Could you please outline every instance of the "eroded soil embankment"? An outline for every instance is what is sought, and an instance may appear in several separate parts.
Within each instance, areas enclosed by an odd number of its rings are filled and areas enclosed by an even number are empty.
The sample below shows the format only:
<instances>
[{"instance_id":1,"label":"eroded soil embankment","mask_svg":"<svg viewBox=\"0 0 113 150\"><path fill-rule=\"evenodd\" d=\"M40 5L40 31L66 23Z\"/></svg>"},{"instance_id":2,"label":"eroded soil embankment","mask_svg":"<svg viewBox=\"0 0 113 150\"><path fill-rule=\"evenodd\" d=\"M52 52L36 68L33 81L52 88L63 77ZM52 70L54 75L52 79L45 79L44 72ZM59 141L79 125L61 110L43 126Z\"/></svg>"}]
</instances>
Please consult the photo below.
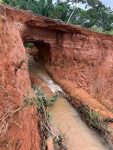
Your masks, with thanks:
<instances>
[{"instance_id":1,"label":"eroded soil embankment","mask_svg":"<svg viewBox=\"0 0 113 150\"><path fill-rule=\"evenodd\" d=\"M49 107L49 112L50 112L52 117L50 123L52 132L56 134L54 135L61 135L65 137L65 143L68 149L71 150L82 150L80 149L89 150L103 150L107 149L106 146L103 145L98 137L89 129L81 119L76 110L73 109L66 99L61 96L60 95L57 99L57 100L54 105L50 108ZM62 92L60 87L56 85L50 77L45 71L44 68L31 57L29 61L29 68L31 80L33 84L36 84L42 88L49 98L50 97L55 94L54 93L54 92L58 91ZM84 148L83 146L84 144Z\"/></svg>"},{"instance_id":2,"label":"eroded soil embankment","mask_svg":"<svg viewBox=\"0 0 113 150\"><path fill-rule=\"evenodd\" d=\"M60 23L57 22L48 18L35 15L30 12L26 12L21 10L17 10L4 5L0 5L0 34L2 35L0 38L0 86L0 117L4 116L5 108L7 111L7 106L11 106L11 108L15 110L23 104L24 100L23 96L27 94L25 93L33 94L29 78L27 62L25 49L22 42L33 42L40 50L39 54L42 61L49 65L51 64L53 66L49 66L48 70L54 78L66 91L70 95L74 97L78 100L90 106L91 108L105 116L113 118L112 111L113 107L113 100L112 102L113 94L112 90L113 88L113 58L113 37L93 32L89 30L74 26ZM36 109L33 107L29 107L24 110L19 112L13 119L13 123L7 124L6 122L5 127L9 126L4 130L8 129L5 135L0 141L0 150L6 150L8 146L8 148L12 150L18 149L25 150L35 149L39 149L40 140L39 135L37 128L37 120ZM17 122L21 127L15 124ZM85 93L89 91L89 94ZM95 99L92 99L93 95ZM1 131L0 135L3 133ZM97 101L95 100L97 97Z\"/></svg>"},{"instance_id":3,"label":"eroded soil embankment","mask_svg":"<svg viewBox=\"0 0 113 150\"><path fill-rule=\"evenodd\" d=\"M90 94L82 87L81 86L77 86L76 82L76 77L74 77L73 72L76 71L76 67L75 69L74 66L71 65L70 67L68 66L69 67L64 66L66 67L56 66L47 66L47 69L54 80L66 91L69 95L73 97L73 102L71 103L75 104L80 105L81 103L88 106L95 111L102 115L102 117L107 118L113 118L113 116L112 109L110 109L106 106L109 105L111 105L112 108L112 104L106 99L107 100L102 100L105 102L102 102L95 98ZM68 79L67 77L68 75Z\"/></svg>"},{"instance_id":4,"label":"eroded soil embankment","mask_svg":"<svg viewBox=\"0 0 113 150\"><path fill-rule=\"evenodd\" d=\"M65 65L64 67L58 66L47 66L47 68L49 72L52 77L66 92L67 93L71 96L71 103L77 107L81 107L81 105L85 105L96 112L101 115L101 118L107 120L108 125L109 129L111 135L109 137L113 144L113 116L112 101L108 99L102 98L99 99L92 96L85 88L86 87L78 86L77 87L77 82L76 84L78 78L74 77L74 75L73 73L77 71L75 66L73 65L66 67ZM84 78L82 81L86 86L85 82L90 79L86 78L88 80L84 80ZM101 90L101 86L98 90L99 91ZM103 95L100 96L104 96L104 92L103 91ZM108 78L104 79L107 80L107 79ZM109 98L109 93L108 96ZM106 86L105 84L104 86Z\"/></svg>"}]
</instances>

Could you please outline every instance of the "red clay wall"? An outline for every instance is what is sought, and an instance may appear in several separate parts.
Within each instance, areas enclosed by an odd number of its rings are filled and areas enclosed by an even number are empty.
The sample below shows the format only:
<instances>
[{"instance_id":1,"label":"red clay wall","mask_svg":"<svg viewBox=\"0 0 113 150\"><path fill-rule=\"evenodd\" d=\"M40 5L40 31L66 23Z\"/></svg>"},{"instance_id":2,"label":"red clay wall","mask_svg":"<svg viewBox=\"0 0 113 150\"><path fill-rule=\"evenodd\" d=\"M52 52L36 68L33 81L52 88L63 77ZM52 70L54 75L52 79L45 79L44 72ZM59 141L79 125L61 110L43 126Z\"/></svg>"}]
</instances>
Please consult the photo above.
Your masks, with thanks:
<instances>
[{"instance_id":1,"label":"red clay wall","mask_svg":"<svg viewBox=\"0 0 113 150\"><path fill-rule=\"evenodd\" d=\"M21 36L15 21L10 17L7 15L5 10L1 6L0 11L1 12L0 19L0 71L0 118L3 118L3 115L7 113L13 109L12 111L17 109L23 105L24 99L24 95L28 95L26 94L32 95L31 83L30 83L26 56L25 51L21 37ZM22 109L16 113L11 117L7 117L7 119L2 122L0 122L0 128L1 126L4 128L0 129L0 150L8 150L6 149L13 150L39 150L40 141L38 129L38 118L36 114L37 112L34 107L27 107ZM12 15L14 14L10 14L8 15Z\"/></svg>"}]
</instances>

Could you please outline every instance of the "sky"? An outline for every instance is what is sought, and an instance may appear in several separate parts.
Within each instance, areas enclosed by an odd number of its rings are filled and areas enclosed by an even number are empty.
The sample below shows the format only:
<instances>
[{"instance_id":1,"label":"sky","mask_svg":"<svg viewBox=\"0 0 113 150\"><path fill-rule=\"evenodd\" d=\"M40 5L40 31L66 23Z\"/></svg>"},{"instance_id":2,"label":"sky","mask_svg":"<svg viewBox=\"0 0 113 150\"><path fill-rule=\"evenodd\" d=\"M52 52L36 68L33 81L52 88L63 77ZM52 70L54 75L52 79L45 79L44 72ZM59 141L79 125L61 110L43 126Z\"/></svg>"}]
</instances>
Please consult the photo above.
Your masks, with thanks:
<instances>
[{"instance_id":1,"label":"sky","mask_svg":"<svg viewBox=\"0 0 113 150\"><path fill-rule=\"evenodd\" d=\"M102 4L106 4L104 5L107 6L109 7L109 5L112 9L113 7L113 0L100 0L104 3Z\"/></svg>"},{"instance_id":2,"label":"sky","mask_svg":"<svg viewBox=\"0 0 113 150\"><path fill-rule=\"evenodd\" d=\"M113 0L100 0L104 5L105 3L105 6L113 8ZM56 0L52 0L55 2L56 2ZM66 0L61 0L64 1Z\"/></svg>"}]
</instances>

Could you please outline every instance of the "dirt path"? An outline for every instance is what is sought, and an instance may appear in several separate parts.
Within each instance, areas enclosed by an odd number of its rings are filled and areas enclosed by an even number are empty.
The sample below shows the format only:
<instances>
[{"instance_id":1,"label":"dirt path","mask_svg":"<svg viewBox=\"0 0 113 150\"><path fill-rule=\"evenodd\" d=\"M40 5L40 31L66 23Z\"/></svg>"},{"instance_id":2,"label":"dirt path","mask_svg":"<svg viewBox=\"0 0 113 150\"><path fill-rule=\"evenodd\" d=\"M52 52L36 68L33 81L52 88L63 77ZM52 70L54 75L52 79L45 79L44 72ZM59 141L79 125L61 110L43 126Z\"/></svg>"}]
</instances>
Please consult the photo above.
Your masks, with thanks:
<instances>
[{"instance_id":1,"label":"dirt path","mask_svg":"<svg viewBox=\"0 0 113 150\"><path fill-rule=\"evenodd\" d=\"M108 149L107 147L103 145L97 135L90 130L82 120L76 110L73 109L73 108L66 99L60 96L59 96L56 102L55 103L49 110L51 112L52 116L51 122L52 130L55 134L64 136L65 140L66 138L66 143L68 150L103 150ZM48 85L48 89L53 93L57 92L58 91L62 92L62 89L57 85L54 82L46 72L41 65L36 62L31 58L29 64L29 72L35 75L35 77L42 79L44 83L45 83Z\"/></svg>"}]
</instances>

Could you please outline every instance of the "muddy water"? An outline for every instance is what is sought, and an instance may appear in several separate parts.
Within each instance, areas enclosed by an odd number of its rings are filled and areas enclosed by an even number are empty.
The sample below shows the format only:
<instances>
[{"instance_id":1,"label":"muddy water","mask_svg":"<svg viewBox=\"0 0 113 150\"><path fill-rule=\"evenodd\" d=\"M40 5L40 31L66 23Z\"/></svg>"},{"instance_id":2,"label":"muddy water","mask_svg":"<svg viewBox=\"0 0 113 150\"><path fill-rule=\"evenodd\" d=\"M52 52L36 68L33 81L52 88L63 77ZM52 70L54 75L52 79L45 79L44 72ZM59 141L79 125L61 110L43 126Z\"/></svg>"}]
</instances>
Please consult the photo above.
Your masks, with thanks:
<instances>
[{"instance_id":1,"label":"muddy water","mask_svg":"<svg viewBox=\"0 0 113 150\"><path fill-rule=\"evenodd\" d=\"M74 110L67 100L67 99L64 98L59 96L57 100L54 105L53 105L49 111L51 112L52 116L51 122L52 130L56 135L61 135L65 138L65 142L67 146L68 150L104 150L108 149L107 147L103 145L97 135L91 131L81 119L79 115L76 110ZM30 57L29 66L29 71L39 78L40 78L46 83L53 93L57 92L58 91L62 92L62 90L59 86L55 84L51 78L40 64L39 64L31 58Z\"/></svg>"}]
</instances>

